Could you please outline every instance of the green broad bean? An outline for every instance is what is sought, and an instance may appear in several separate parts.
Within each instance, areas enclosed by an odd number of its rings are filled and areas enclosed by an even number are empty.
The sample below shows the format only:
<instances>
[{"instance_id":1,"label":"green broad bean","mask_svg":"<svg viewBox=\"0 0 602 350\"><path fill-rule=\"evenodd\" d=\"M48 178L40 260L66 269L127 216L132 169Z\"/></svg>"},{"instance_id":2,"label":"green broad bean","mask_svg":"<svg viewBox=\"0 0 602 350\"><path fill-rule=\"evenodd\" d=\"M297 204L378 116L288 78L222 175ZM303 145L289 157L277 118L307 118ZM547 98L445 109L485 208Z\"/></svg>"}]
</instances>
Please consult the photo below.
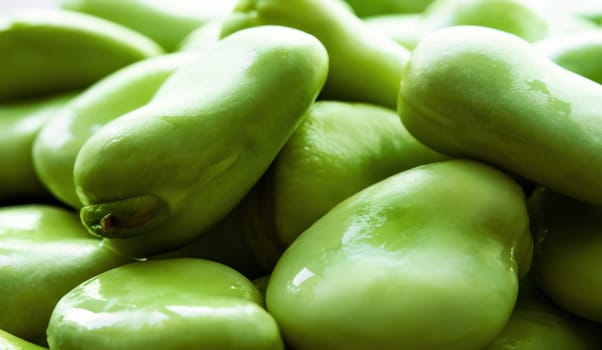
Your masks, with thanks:
<instances>
[{"instance_id":1,"label":"green broad bean","mask_svg":"<svg viewBox=\"0 0 602 350\"><path fill-rule=\"evenodd\" d=\"M290 244L315 221L344 199L364 188L400 171L422 164L443 160L447 157L429 149L414 139L404 128L394 111L376 105L323 100L315 103L308 111L302 123L294 132L262 178L228 216L191 244L176 252L177 256L187 256L217 259L236 267L253 277L270 272L286 247Z\"/></svg>"},{"instance_id":2,"label":"green broad bean","mask_svg":"<svg viewBox=\"0 0 602 350\"><path fill-rule=\"evenodd\" d=\"M602 205L602 183L599 178L602 173L602 113L598 105L602 97L602 86L566 70L547 59L526 42L515 36L494 29L472 26L461 26L441 30L422 40L414 51L401 83L398 110L404 125L419 141L440 152L460 157L469 157L493 164L536 183L575 198Z\"/></svg>"},{"instance_id":3,"label":"green broad bean","mask_svg":"<svg viewBox=\"0 0 602 350\"><path fill-rule=\"evenodd\" d=\"M548 33L548 24L541 10L533 6L528 1L520 0L436 0L426 9L422 23L422 30L427 33L448 27L462 25L472 25L492 28L504 31L518 36L528 41L535 41L546 37Z\"/></svg>"},{"instance_id":4,"label":"green broad bean","mask_svg":"<svg viewBox=\"0 0 602 350\"><path fill-rule=\"evenodd\" d=\"M285 339L294 349L346 349L436 349L461 350L480 349L489 344L502 329L511 315L518 293L518 279L528 271L533 250L524 195L520 187L508 176L492 167L471 160L452 160L419 166L388 178L361 191L342 202L317 221L290 246L279 260L269 280L266 298L267 307L280 326Z\"/></svg>"},{"instance_id":5,"label":"green broad bean","mask_svg":"<svg viewBox=\"0 0 602 350\"><path fill-rule=\"evenodd\" d=\"M32 149L34 141L41 128L74 98L75 94L63 94L59 95L18 101L19 102L0 103L0 163L2 167L0 174L0 203L7 203L15 200L20 201L50 199L51 195L39 179L32 163Z\"/></svg>"},{"instance_id":6,"label":"green broad bean","mask_svg":"<svg viewBox=\"0 0 602 350\"><path fill-rule=\"evenodd\" d=\"M94 84L75 98L52 119L45 124L34 141L32 156L35 171L46 188L57 198L71 207L78 209L83 206L76 193L73 175L75 159L85 141L108 122L148 103L159 88L175 70L196 58L195 53L162 55L137 62L119 70Z\"/></svg>"},{"instance_id":7,"label":"green broad bean","mask_svg":"<svg viewBox=\"0 0 602 350\"><path fill-rule=\"evenodd\" d=\"M539 189L530 200L530 205L533 233L537 241L536 252L533 269L533 277L538 286L559 306L572 313L602 324L602 253L602 206L588 204L571 199L548 190Z\"/></svg>"},{"instance_id":8,"label":"green broad bean","mask_svg":"<svg viewBox=\"0 0 602 350\"><path fill-rule=\"evenodd\" d=\"M257 194L264 197L255 200L255 206L272 208L273 212L263 219L273 221L276 235L285 246L289 245L314 222L343 200L357 192L387 177L419 165L444 160L448 157L434 151L423 145L407 132L395 111L375 105L332 101L318 101L310 109L303 122L288 141L272 165L264 179L258 184L260 188Z\"/></svg>"},{"instance_id":9,"label":"green broad bean","mask_svg":"<svg viewBox=\"0 0 602 350\"><path fill-rule=\"evenodd\" d=\"M7 350L40 350L47 349L17 337L0 329L0 349Z\"/></svg>"},{"instance_id":10,"label":"green broad bean","mask_svg":"<svg viewBox=\"0 0 602 350\"><path fill-rule=\"evenodd\" d=\"M150 39L129 29L100 18L74 12L55 9L31 9L18 11L0 16L0 77L0 101L12 100L44 95L69 90L85 88L108 74L133 62L161 54L163 50Z\"/></svg>"},{"instance_id":11,"label":"green broad bean","mask_svg":"<svg viewBox=\"0 0 602 350\"><path fill-rule=\"evenodd\" d=\"M539 290L529 276L520 282L518 299L511 316L504 328L484 350L512 350L516 349L525 350L596 350L602 347L601 326L575 316L560 309Z\"/></svg>"},{"instance_id":12,"label":"green broad bean","mask_svg":"<svg viewBox=\"0 0 602 350\"><path fill-rule=\"evenodd\" d=\"M542 2L523 0L436 0L424 11L421 26L421 38L430 33L446 27L464 25L471 25L487 27L504 31L520 37L530 42L538 41L551 36L586 30L591 30L597 28L593 23L577 16L550 9Z\"/></svg>"},{"instance_id":13,"label":"green broad bean","mask_svg":"<svg viewBox=\"0 0 602 350\"><path fill-rule=\"evenodd\" d=\"M46 328L53 308L62 296L77 285L97 274L130 261L108 249L103 245L101 240L91 237L79 222L77 214L62 208L48 205L31 204L0 207L0 311L0 328L18 337L43 345L46 339Z\"/></svg>"},{"instance_id":14,"label":"green broad bean","mask_svg":"<svg viewBox=\"0 0 602 350\"><path fill-rule=\"evenodd\" d=\"M602 29L585 31L570 34L555 36L535 43L536 49L562 67L596 82L602 84L602 53Z\"/></svg>"},{"instance_id":15,"label":"green broad bean","mask_svg":"<svg viewBox=\"0 0 602 350\"><path fill-rule=\"evenodd\" d=\"M208 260L194 259L170 259L157 261L139 262L116 268L96 276L70 291L59 302L53 312L48 329L48 342L52 350L99 350L126 349L130 350L215 349L244 350L280 350L284 348L277 324L263 307L264 303L262 295L252 282L231 268Z\"/></svg>"},{"instance_id":16,"label":"green broad bean","mask_svg":"<svg viewBox=\"0 0 602 350\"><path fill-rule=\"evenodd\" d=\"M241 31L221 41L211 49L203 51L198 59L176 71L163 85L148 104L109 123L86 141L77 156L74 171L76 190L83 205L81 212L82 221L92 234L109 238L108 244L122 252L136 256L149 256L182 246L226 216L244 196L265 171L297 126L323 86L328 67L328 56L322 44L313 36L294 29L276 26L266 26Z\"/></svg>"},{"instance_id":17,"label":"green broad bean","mask_svg":"<svg viewBox=\"0 0 602 350\"><path fill-rule=\"evenodd\" d=\"M225 17L231 12L237 0L172 0L168 1L158 0L62 0L62 7L69 10L76 11L103 18L140 32L157 42L167 51L174 51L183 39L194 30L213 20Z\"/></svg>"},{"instance_id":18,"label":"green broad bean","mask_svg":"<svg viewBox=\"0 0 602 350\"><path fill-rule=\"evenodd\" d=\"M178 51L184 51L201 50L210 47L216 43L221 39L221 35L223 20L219 19L217 20L213 20L202 26L194 30L181 41L178 47Z\"/></svg>"},{"instance_id":19,"label":"green broad bean","mask_svg":"<svg viewBox=\"0 0 602 350\"><path fill-rule=\"evenodd\" d=\"M409 56L409 51L388 38L372 31L356 16L337 0L239 0L233 14L224 20L222 28L222 36L226 36L241 29L261 25L283 25L299 29L313 35L321 41L327 49L330 61L328 77L320 98L356 102L365 102L382 105L394 109L402 71Z\"/></svg>"},{"instance_id":20,"label":"green broad bean","mask_svg":"<svg viewBox=\"0 0 602 350\"><path fill-rule=\"evenodd\" d=\"M372 0L368 1L364 0L345 0L359 17L364 17L405 13L422 13L434 0Z\"/></svg>"},{"instance_id":21,"label":"green broad bean","mask_svg":"<svg viewBox=\"0 0 602 350\"><path fill-rule=\"evenodd\" d=\"M385 15L369 17L363 19L364 22L370 29L375 31L382 35L386 36L409 50L413 50L421 38L422 32L421 26L423 18L423 14L403 14L399 15Z\"/></svg>"}]
</instances>

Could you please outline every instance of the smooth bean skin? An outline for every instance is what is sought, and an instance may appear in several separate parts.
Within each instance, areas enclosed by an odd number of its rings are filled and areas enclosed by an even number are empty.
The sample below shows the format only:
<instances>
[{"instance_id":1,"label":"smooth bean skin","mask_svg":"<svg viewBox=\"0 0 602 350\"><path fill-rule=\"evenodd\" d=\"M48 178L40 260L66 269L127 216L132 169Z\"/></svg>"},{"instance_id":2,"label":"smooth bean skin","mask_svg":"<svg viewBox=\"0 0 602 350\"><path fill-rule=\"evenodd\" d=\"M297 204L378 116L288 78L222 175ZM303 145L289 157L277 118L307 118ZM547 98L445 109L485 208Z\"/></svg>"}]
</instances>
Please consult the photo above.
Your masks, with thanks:
<instances>
[{"instance_id":1,"label":"smooth bean skin","mask_svg":"<svg viewBox=\"0 0 602 350\"><path fill-rule=\"evenodd\" d=\"M518 299L511 316L504 328L496 337L494 341L482 350L539 350L543 349L550 350L594 350L602 348L601 326L570 314L560 309L539 290L529 276L520 282Z\"/></svg>"},{"instance_id":2,"label":"smooth bean skin","mask_svg":"<svg viewBox=\"0 0 602 350\"><path fill-rule=\"evenodd\" d=\"M436 0L425 11L421 29L428 33L442 28L461 25L472 25L492 28L504 31L518 36L528 41L534 41L539 40L547 36L548 32L547 22L541 10L531 5L528 1L520 0Z\"/></svg>"},{"instance_id":3,"label":"smooth bean skin","mask_svg":"<svg viewBox=\"0 0 602 350\"><path fill-rule=\"evenodd\" d=\"M257 185L267 187L260 191L266 196L258 201L272 201L273 216L266 219L274 221L277 236L286 247L312 224L340 202L357 192L387 177L419 165L444 160L448 157L434 151L423 145L407 132L395 111L375 105L334 101L318 101L310 109L305 119L281 151L269 171L271 172Z\"/></svg>"},{"instance_id":4,"label":"smooth bean skin","mask_svg":"<svg viewBox=\"0 0 602 350\"><path fill-rule=\"evenodd\" d=\"M388 37L399 44L411 51L417 44L420 41L422 33L422 21L424 16L421 14L401 14L397 15L382 15L365 18L363 21L370 29Z\"/></svg>"},{"instance_id":5,"label":"smooth bean skin","mask_svg":"<svg viewBox=\"0 0 602 350\"><path fill-rule=\"evenodd\" d=\"M40 181L34 169L32 161L32 149L34 141L41 128L74 98L75 94L61 94L59 95L0 104L0 162L1 166L0 175L0 204L15 200L31 200L50 199L51 195Z\"/></svg>"},{"instance_id":6,"label":"smooth bean skin","mask_svg":"<svg viewBox=\"0 0 602 350\"><path fill-rule=\"evenodd\" d=\"M218 254L219 261L230 264L253 277L270 272L286 248L307 228L341 201L364 188L400 171L419 165L442 160L449 158L421 145L406 131L393 110L371 104L321 100L317 102L310 108L301 124L287 142L267 171L241 202L224 220L213 227L202 237L179 252L199 257L210 257ZM219 241L229 242L220 246ZM215 237L210 240L204 236ZM224 254L230 258L224 260Z\"/></svg>"},{"instance_id":7,"label":"smooth bean skin","mask_svg":"<svg viewBox=\"0 0 602 350\"><path fill-rule=\"evenodd\" d=\"M463 349L480 349L490 343L503 328L513 309L518 291L518 278L528 272L532 251L532 244L524 195L520 187L508 176L492 167L471 160L452 160L419 166L388 178L359 192L336 206L301 235L286 251L277 264L268 283L266 299L268 310L276 319L287 343L296 349Z\"/></svg>"},{"instance_id":8,"label":"smooth bean skin","mask_svg":"<svg viewBox=\"0 0 602 350\"><path fill-rule=\"evenodd\" d=\"M197 0L193 1L185 0L172 0L168 1L156 0L62 0L61 6L66 9L101 17L137 31L147 36L157 42L167 51L174 51L184 37L199 27L213 20L225 17L231 12L237 0Z\"/></svg>"},{"instance_id":9,"label":"smooth bean skin","mask_svg":"<svg viewBox=\"0 0 602 350\"><path fill-rule=\"evenodd\" d=\"M215 19L199 27L186 36L178 45L178 51L186 51L201 50L210 47L219 41L221 37L223 19Z\"/></svg>"},{"instance_id":10,"label":"smooth bean skin","mask_svg":"<svg viewBox=\"0 0 602 350\"><path fill-rule=\"evenodd\" d=\"M423 12L422 31L422 36L439 29L452 26L467 25L483 26L508 32L531 42L558 35L586 30L592 30L596 28L594 23L573 14L555 10L542 1L507 0L436 0Z\"/></svg>"},{"instance_id":11,"label":"smooth bean skin","mask_svg":"<svg viewBox=\"0 0 602 350\"><path fill-rule=\"evenodd\" d=\"M602 84L602 53L602 29L594 30L556 36L535 43L535 48L556 63L562 67L596 82Z\"/></svg>"},{"instance_id":12,"label":"smooth bean skin","mask_svg":"<svg viewBox=\"0 0 602 350\"><path fill-rule=\"evenodd\" d=\"M54 9L31 9L7 14L0 17L0 68L0 101L12 100L84 88L116 70L136 61L161 54L163 50L150 39L129 29L99 18L69 11Z\"/></svg>"},{"instance_id":13,"label":"smooth bean skin","mask_svg":"<svg viewBox=\"0 0 602 350\"><path fill-rule=\"evenodd\" d=\"M328 56L322 44L313 36L291 28L275 26L263 26L242 31L223 40L211 49L203 51L197 60L175 72L161 87L150 103L109 123L86 141L77 157L74 170L76 190L83 204L81 215L83 223L93 234L110 238L109 245L128 254L149 256L182 246L226 216L244 196L265 171L299 123L324 84L328 67Z\"/></svg>"},{"instance_id":14,"label":"smooth bean skin","mask_svg":"<svg viewBox=\"0 0 602 350\"><path fill-rule=\"evenodd\" d=\"M46 329L52 310L60 298L72 288L97 274L130 261L106 248L99 239L90 236L80 223L77 214L62 208L48 205L30 204L31 205L8 206L0 208L0 311L0 328L14 335L33 342L44 344L46 337Z\"/></svg>"},{"instance_id":15,"label":"smooth bean skin","mask_svg":"<svg viewBox=\"0 0 602 350\"><path fill-rule=\"evenodd\" d=\"M535 256L533 270L533 277L540 288L559 306L572 313L591 320L602 323L602 205L591 205L571 199L548 190L540 190L530 199L530 212L532 219L532 229L538 243Z\"/></svg>"},{"instance_id":16,"label":"smooth bean skin","mask_svg":"<svg viewBox=\"0 0 602 350\"><path fill-rule=\"evenodd\" d=\"M43 126L35 140L32 157L35 170L45 187L58 199L76 209L81 208L82 204L76 194L73 173L76 156L86 140L108 122L148 103L159 88L175 70L196 58L196 54L191 53L185 54L177 54L163 55L136 62L111 74L87 89L73 100L55 116Z\"/></svg>"},{"instance_id":17,"label":"smooth bean skin","mask_svg":"<svg viewBox=\"0 0 602 350\"><path fill-rule=\"evenodd\" d=\"M239 0L234 12L231 16L225 19L222 28L222 36L226 36L240 29L267 24L283 25L299 29L317 37L327 49L330 60L329 75L320 98L357 102L366 102L395 108L397 95L402 71L409 56L409 51L390 39L367 28L365 24L346 7L338 1L332 0Z\"/></svg>"},{"instance_id":18,"label":"smooth bean skin","mask_svg":"<svg viewBox=\"0 0 602 350\"><path fill-rule=\"evenodd\" d=\"M196 259L170 259L157 261L138 262L113 269L97 276L76 287L62 298L53 312L48 331L48 342L53 350L83 349L87 350L204 349L253 350L278 350L284 348L276 322L263 307L263 297L251 281L229 267L208 260Z\"/></svg>"},{"instance_id":19,"label":"smooth bean skin","mask_svg":"<svg viewBox=\"0 0 602 350\"><path fill-rule=\"evenodd\" d=\"M345 0L359 17L364 17L405 13L422 13L434 0L373 0L369 1L361 0Z\"/></svg>"},{"instance_id":20,"label":"smooth bean skin","mask_svg":"<svg viewBox=\"0 0 602 350\"><path fill-rule=\"evenodd\" d=\"M4 331L0 329L0 349L7 350L41 350L45 349L45 348L24 340Z\"/></svg>"},{"instance_id":21,"label":"smooth bean skin","mask_svg":"<svg viewBox=\"0 0 602 350\"><path fill-rule=\"evenodd\" d=\"M602 86L564 69L546 58L524 41L512 35L488 28L466 26L443 29L423 39L414 51L403 78L400 91L398 111L407 130L427 146L446 154L477 159L493 164L536 183L581 200L602 204L602 183L599 176L602 172L602 115L598 102L602 99Z\"/></svg>"}]
</instances>

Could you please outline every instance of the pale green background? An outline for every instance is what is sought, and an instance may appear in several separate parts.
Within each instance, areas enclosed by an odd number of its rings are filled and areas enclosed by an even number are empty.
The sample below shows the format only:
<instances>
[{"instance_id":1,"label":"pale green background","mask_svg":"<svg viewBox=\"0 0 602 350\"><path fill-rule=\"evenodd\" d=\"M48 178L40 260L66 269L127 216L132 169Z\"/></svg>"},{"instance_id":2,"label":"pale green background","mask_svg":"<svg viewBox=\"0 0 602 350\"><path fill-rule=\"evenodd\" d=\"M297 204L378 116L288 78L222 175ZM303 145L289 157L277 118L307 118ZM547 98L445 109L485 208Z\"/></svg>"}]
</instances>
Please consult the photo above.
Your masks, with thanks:
<instances>
[{"instance_id":1,"label":"pale green background","mask_svg":"<svg viewBox=\"0 0 602 350\"><path fill-rule=\"evenodd\" d=\"M28 8L34 7L38 8L43 7L57 7L60 1L61 0L0 0L0 14L9 10L17 8Z\"/></svg>"}]
</instances>

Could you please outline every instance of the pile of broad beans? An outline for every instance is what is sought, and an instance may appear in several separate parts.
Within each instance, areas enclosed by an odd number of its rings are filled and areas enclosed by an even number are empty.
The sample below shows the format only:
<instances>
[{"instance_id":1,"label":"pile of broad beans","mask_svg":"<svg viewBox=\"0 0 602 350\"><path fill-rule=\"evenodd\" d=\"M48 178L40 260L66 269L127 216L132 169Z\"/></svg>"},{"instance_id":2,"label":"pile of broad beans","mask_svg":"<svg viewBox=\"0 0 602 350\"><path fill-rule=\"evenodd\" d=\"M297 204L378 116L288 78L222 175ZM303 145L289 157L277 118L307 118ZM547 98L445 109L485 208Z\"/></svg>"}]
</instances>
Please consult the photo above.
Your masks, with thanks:
<instances>
[{"instance_id":1,"label":"pile of broad beans","mask_svg":"<svg viewBox=\"0 0 602 350\"><path fill-rule=\"evenodd\" d=\"M0 14L0 349L76 349L357 350L361 349L458 350L586 350L602 349L602 85L602 3L598 1L456 0L202 0L63 0L59 9L21 9Z\"/></svg>"}]
</instances>

